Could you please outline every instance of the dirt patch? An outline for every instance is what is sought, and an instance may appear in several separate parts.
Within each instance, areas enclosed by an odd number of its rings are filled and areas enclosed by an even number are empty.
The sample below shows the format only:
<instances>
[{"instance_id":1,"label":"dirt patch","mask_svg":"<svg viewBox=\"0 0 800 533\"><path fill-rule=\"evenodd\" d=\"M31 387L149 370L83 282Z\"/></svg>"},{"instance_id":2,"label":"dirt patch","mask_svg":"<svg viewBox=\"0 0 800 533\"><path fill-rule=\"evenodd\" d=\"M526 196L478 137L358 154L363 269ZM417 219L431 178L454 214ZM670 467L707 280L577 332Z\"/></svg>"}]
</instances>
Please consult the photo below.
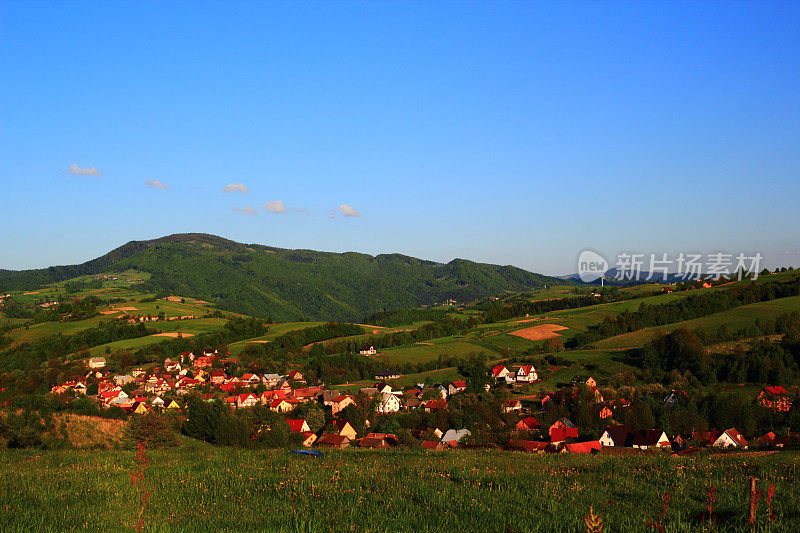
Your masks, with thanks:
<instances>
[{"instance_id":1,"label":"dirt patch","mask_svg":"<svg viewBox=\"0 0 800 533\"><path fill-rule=\"evenodd\" d=\"M516 324L534 322L535 321L542 320L542 318L532 318L528 319L519 320L512 322L512 323Z\"/></svg>"},{"instance_id":2,"label":"dirt patch","mask_svg":"<svg viewBox=\"0 0 800 533\"><path fill-rule=\"evenodd\" d=\"M120 307L115 309L117 311L138 311L138 308L134 307Z\"/></svg>"},{"instance_id":3,"label":"dirt patch","mask_svg":"<svg viewBox=\"0 0 800 533\"><path fill-rule=\"evenodd\" d=\"M54 416L58 427L64 430L70 443L77 448L112 448L118 446L123 437L125 422L120 420L104 419L104 418L66 413Z\"/></svg>"},{"instance_id":4,"label":"dirt patch","mask_svg":"<svg viewBox=\"0 0 800 533\"><path fill-rule=\"evenodd\" d=\"M254 340L249 342L256 343L267 343L272 342L269 340Z\"/></svg>"},{"instance_id":5,"label":"dirt patch","mask_svg":"<svg viewBox=\"0 0 800 533\"><path fill-rule=\"evenodd\" d=\"M422 342L418 342L414 344L417 345L435 346L434 345L434 343Z\"/></svg>"},{"instance_id":6,"label":"dirt patch","mask_svg":"<svg viewBox=\"0 0 800 533\"><path fill-rule=\"evenodd\" d=\"M190 333L176 332L162 332L164 333L160 333L152 335L152 336L161 337L169 337L178 338L179 336L183 338L189 337L193 337L195 335Z\"/></svg>"},{"instance_id":7,"label":"dirt patch","mask_svg":"<svg viewBox=\"0 0 800 533\"><path fill-rule=\"evenodd\" d=\"M568 329L567 327L555 324L542 324L540 325L531 327L511 332L510 334L530 340L537 341L560 336L556 331Z\"/></svg>"},{"instance_id":8,"label":"dirt patch","mask_svg":"<svg viewBox=\"0 0 800 533\"><path fill-rule=\"evenodd\" d=\"M34 295L39 294L39 291L32 291L28 292L24 292L23 295Z\"/></svg>"},{"instance_id":9,"label":"dirt patch","mask_svg":"<svg viewBox=\"0 0 800 533\"><path fill-rule=\"evenodd\" d=\"M192 303L197 304L203 305L204 304L208 304L209 302L201 300L192 300Z\"/></svg>"}]
</instances>

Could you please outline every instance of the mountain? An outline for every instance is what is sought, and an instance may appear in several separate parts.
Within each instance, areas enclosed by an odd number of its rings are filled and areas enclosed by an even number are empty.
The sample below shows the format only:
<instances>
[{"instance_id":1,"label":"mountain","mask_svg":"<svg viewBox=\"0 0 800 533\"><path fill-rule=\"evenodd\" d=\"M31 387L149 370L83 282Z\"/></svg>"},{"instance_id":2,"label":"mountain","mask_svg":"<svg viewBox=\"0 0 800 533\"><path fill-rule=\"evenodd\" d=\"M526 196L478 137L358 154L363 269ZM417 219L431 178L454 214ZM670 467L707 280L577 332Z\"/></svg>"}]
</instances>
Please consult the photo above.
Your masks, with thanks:
<instances>
[{"instance_id":1,"label":"mountain","mask_svg":"<svg viewBox=\"0 0 800 533\"><path fill-rule=\"evenodd\" d=\"M665 283L683 282L689 280L684 273L682 276L675 273L667 273L666 278L662 272L655 272L652 274L647 271L639 271L637 279L629 279L629 277L622 279L617 278L620 274L620 270L615 267L606 271L604 277L604 285L634 285L654 282ZM573 274L557 276L558 279L567 281L582 282L578 273ZM597 280L588 283L594 285L601 285L599 277ZM702 279L709 276L706 274L701 274ZM691 279L693 280L696 276L692 274Z\"/></svg>"},{"instance_id":2,"label":"mountain","mask_svg":"<svg viewBox=\"0 0 800 533\"><path fill-rule=\"evenodd\" d=\"M486 264L459 259L443 264L398 254L369 255L351 252L341 253L283 249L255 244L244 244L208 234L189 233L172 235L148 241L132 241L98 258L79 265L55 266L44 269L18 271L0 270L0 290L26 289L79 276L120 271L131 268L152 273L145 289L193 296L214 303L220 308L262 317L271 316L278 320L290 320L302 317L326 320L357 320L379 311L420 306L452 299L463 302L507 291L522 291L564 282L556 278L533 273L515 267Z\"/></svg>"}]
</instances>

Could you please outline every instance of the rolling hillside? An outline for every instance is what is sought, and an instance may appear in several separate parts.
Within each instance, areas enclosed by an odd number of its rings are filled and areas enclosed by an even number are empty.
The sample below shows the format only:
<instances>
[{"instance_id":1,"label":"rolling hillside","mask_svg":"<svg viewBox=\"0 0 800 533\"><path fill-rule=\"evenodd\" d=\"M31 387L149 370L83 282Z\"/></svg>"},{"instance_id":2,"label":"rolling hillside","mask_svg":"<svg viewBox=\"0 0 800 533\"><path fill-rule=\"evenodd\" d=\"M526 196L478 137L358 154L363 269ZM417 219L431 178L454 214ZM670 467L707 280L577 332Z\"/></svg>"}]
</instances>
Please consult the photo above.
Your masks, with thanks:
<instances>
[{"instance_id":1,"label":"rolling hillside","mask_svg":"<svg viewBox=\"0 0 800 533\"><path fill-rule=\"evenodd\" d=\"M456 259L444 265L398 254L372 256L358 253L332 253L307 250L290 250L252 244L243 244L207 234L177 234L149 241L132 241L98 258L79 265L49 267L45 269L18 271L0 270L0 291L31 289L47 284L81 276L134 269L152 274L142 288L152 292L189 293L215 304L220 308L261 317L271 316L277 320L296 320L302 317L325 320L356 320L383 310L416 307L453 299L458 302L465 302L506 291L523 291L563 282L555 278L532 273L512 266L499 266Z\"/></svg>"}]
</instances>

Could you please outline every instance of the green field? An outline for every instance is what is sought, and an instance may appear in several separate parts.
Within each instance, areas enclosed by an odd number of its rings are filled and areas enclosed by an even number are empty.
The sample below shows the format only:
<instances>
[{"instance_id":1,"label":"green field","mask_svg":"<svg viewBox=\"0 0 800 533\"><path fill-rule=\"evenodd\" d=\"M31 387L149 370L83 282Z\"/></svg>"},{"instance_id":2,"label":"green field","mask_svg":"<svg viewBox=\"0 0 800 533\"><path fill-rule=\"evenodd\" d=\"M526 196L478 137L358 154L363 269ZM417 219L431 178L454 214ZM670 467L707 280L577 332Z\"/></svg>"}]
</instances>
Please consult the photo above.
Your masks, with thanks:
<instances>
[{"instance_id":1,"label":"green field","mask_svg":"<svg viewBox=\"0 0 800 533\"><path fill-rule=\"evenodd\" d=\"M779 316L787 312L800 311L800 296L795 296L747 305L707 316L657 327L647 328L601 340L593 344L599 348L632 348L641 346L650 341L657 331L668 332L684 327L690 330L713 330L723 325L732 333L742 328L755 325L756 318L768 322L772 322Z\"/></svg>"},{"instance_id":2,"label":"green field","mask_svg":"<svg viewBox=\"0 0 800 533\"><path fill-rule=\"evenodd\" d=\"M391 348L380 351L387 354L387 360L390 364L399 365L406 363L418 363L436 360L440 357L453 357L464 358L482 353L493 354L493 352L481 346L450 337L426 341L431 344L419 344L411 346Z\"/></svg>"},{"instance_id":3,"label":"green field","mask_svg":"<svg viewBox=\"0 0 800 533\"><path fill-rule=\"evenodd\" d=\"M345 450L326 452L321 459L291 455L285 450L254 451L213 447L186 441L181 448L148 452L150 463L144 474L144 485L151 495L142 515L144 531L533 531L551 532L586 531L584 520L591 505L602 518L605 531L654 531L647 524L657 520L666 532L703 531L709 487L715 490L714 522L718 531L748 531L748 476L755 476L764 495L759 505L757 531L796 531L800 493L800 457L796 451L770 455L704 455L682 458L664 456L616 457L577 455L533 455L516 452L455 450L450 452ZM138 515L138 496L128 474L135 464L133 451L0 451L0 528L4 531L133 531ZM771 483L774 487L772 521L765 496ZM664 512L665 493L670 497Z\"/></svg>"}]
</instances>

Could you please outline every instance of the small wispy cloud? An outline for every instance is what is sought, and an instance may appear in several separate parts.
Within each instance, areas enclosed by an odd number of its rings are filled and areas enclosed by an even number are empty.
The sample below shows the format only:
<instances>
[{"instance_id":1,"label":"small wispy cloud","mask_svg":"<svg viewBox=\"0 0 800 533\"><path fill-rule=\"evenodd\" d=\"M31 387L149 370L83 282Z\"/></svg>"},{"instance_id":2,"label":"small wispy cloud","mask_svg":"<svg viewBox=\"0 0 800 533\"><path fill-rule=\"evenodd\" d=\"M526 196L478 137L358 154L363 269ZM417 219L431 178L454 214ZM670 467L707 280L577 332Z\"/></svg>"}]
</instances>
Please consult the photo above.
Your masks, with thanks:
<instances>
[{"instance_id":1,"label":"small wispy cloud","mask_svg":"<svg viewBox=\"0 0 800 533\"><path fill-rule=\"evenodd\" d=\"M68 171L71 175L78 176L89 176L102 177L103 173L99 170L93 166L86 168L81 167L76 163L74 163L69 166Z\"/></svg>"},{"instance_id":2,"label":"small wispy cloud","mask_svg":"<svg viewBox=\"0 0 800 533\"><path fill-rule=\"evenodd\" d=\"M292 207L292 212L302 216L309 216L309 212L308 209L300 207Z\"/></svg>"},{"instance_id":3,"label":"small wispy cloud","mask_svg":"<svg viewBox=\"0 0 800 533\"><path fill-rule=\"evenodd\" d=\"M346 217L351 217L356 218L361 216L359 212L353 207L343 203L339 205L338 212Z\"/></svg>"},{"instance_id":4,"label":"small wispy cloud","mask_svg":"<svg viewBox=\"0 0 800 533\"><path fill-rule=\"evenodd\" d=\"M248 193L250 192L248 187L242 183L235 183L237 184L230 183L221 191L224 193L235 192Z\"/></svg>"},{"instance_id":5,"label":"small wispy cloud","mask_svg":"<svg viewBox=\"0 0 800 533\"><path fill-rule=\"evenodd\" d=\"M169 185L164 183L159 180L154 180L149 178L145 180L146 186L150 188L160 189L162 190L169 189L172 187Z\"/></svg>"},{"instance_id":6,"label":"small wispy cloud","mask_svg":"<svg viewBox=\"0 0 800 533\"><path fill-rule=\"evenodd\" d=\"M258 209L256 209L250 206L245 206L241 207L233 207L232 210L238 213L249 215L254 215L258 213Z\"/></svg>"},{"instance_id":7,"label":"small wispy cloud","mask_svg":"<svg viewBox=\"0 0 800 533\"><path fill-rule=\"evenodd\" d=\"M270 201L263 204L264 210L271 213L276 214L282 214L287 212L286 208L282 201Z\"/></svg>"}]
</instances>

